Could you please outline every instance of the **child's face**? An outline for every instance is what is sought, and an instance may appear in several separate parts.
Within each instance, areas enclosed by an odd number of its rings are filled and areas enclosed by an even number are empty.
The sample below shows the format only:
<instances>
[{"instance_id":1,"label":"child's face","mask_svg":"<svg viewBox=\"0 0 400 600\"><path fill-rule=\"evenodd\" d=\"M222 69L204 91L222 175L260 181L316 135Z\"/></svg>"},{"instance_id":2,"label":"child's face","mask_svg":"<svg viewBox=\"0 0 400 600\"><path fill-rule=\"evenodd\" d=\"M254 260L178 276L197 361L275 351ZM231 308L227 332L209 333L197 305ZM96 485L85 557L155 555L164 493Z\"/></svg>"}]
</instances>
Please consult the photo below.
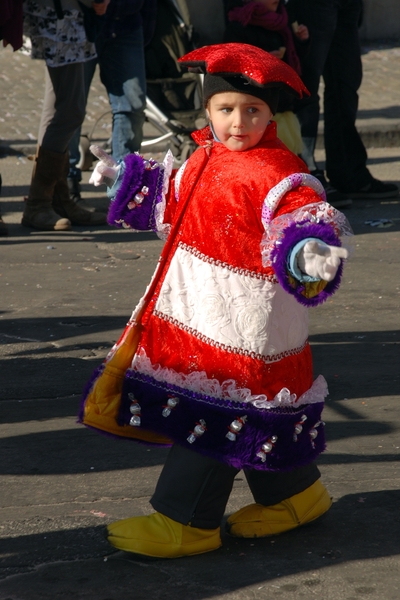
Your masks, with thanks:
<instances>
[{"instance_id":1,"label":"child's face","mask_svg":"<svg viewBox=\"0 0 400 600\"><path fill-rule=\"evenodd\" d=\"M277 11L279 3L280 0L256 0L256 1L264 6L268 11L275 12Z\"/></svg>"},{"instance_id":2,"label":"child's face","mask_svg":"<svg viewBox=\"0 0 400 600\"><path fill-rule=\"evenodd\" d=\"M267 126L273 115L268 105L260 99L254 96L237 92L223 92L214 95L210 98L207 109L208 116L212 124L216 136L230 151L244 151L256 146L261 139Z\"/></svg>"}]
</instances>

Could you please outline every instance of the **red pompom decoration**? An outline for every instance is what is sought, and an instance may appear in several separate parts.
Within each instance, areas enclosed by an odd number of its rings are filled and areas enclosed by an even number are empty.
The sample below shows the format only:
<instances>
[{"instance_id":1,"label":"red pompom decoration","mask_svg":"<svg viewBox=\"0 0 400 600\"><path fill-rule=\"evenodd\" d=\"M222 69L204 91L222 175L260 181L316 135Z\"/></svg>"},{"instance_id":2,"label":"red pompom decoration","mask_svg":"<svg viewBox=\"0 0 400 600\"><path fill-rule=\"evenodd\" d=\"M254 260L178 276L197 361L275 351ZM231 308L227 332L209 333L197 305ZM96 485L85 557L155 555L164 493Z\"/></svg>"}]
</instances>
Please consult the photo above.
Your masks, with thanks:
<instances>
[{"instance_id":1,"label":"red pompom decoration","mask_svg":"<svg viewBox=\"0 0 400 600\"><path fill-rule=\"evenodd\" d=\"M179 62L190 69L213 75L228 76L241 76L248 80L251 85L263 87L288 87L295 91L299 97L309 93L299 76L292 68L280 59L261 49L248 44L238 43L227 43L202 47L191 52L180 58Z\"/></svg>"}]
</instances>

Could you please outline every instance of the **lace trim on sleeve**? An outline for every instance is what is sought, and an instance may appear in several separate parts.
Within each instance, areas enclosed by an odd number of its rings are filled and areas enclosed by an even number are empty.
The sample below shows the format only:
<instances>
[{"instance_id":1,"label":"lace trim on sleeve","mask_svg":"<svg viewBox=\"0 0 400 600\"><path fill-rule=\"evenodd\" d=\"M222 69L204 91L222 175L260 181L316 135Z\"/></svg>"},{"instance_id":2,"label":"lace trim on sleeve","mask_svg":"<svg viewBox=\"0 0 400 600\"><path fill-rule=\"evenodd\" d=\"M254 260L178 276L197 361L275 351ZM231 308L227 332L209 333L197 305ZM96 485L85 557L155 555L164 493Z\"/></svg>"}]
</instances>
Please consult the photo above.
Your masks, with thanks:
<instances>
[{"instance_id":1,"label":"lace trim on sleeve","mask_svg":"<svg viewBox=\"0 0 400 600\"><path fill-rule=\"evenodd\" d=\"M345 215L326 202L317 202L300 208L290 213L284 214L273 219L268 223L264 223L265 232L262 237L261 246L262 262L264 267L272 267L271 254L276 245L279 245L285 234L285 230L294 223L298 223L308 221L312 224L317 224L321 223L331 225L336 235L341 238L342 245L351 250L350 240L353 235L352 229Z\"/></svg>"},{"instance_id":2,"label":"lace trim on sleeve","mask_svg":"<svg viewBox=\"0 0 400 600\"><path fill-rule=\"evenodd\" d=\"M170 179L174 162L174 157L171 151L169 149L163 161L164 172L163 175L162 192L161 201L155 206L155 229L159 238L165 241L170 233L171 225L167 223L164 223L164 217L166 206L166 196L168 191Z\"/></svg>"},{"instance_id":3,"label":"lace trim on sleeve","mask_svg":"<svg viewBox=\"0 0 400 600\"><path fill-rule=\"evenodd\" d=\"M188 161L186 160L181 166L177 172L175 179L175 198L178 203L179 201L179 197L180 185L183 174L187 165Z\"/></svg>"}]
</instances>

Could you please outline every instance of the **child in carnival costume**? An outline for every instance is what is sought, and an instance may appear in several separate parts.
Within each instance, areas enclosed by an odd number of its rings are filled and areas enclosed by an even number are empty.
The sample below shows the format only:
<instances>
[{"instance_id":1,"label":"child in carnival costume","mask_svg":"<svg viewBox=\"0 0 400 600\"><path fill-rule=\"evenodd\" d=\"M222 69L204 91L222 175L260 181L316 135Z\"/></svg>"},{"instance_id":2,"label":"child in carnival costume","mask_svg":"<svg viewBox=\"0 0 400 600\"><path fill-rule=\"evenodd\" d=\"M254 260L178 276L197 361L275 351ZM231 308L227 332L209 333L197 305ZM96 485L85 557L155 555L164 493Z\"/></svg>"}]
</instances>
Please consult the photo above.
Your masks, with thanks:
<instances>
[{"instance_id":1,"label":"child in carnival costume","mask_svg":"<svg viewBox=\"0 0 400 600\"><path fill-rule=\"evenodd\" d=\"M192 135L200 146L176 173L170 153L161 164L132 153L118 165L100 149L93 148L101 160L92 175L93 184L107 182L112 200L108 218L110 223L143 231L153 229L166 241L156 271L119 341L90 380L84 395L80 419L84 424L119 436L172 446L150 503L156 512L148 516L133 517L108 525L108 540L115 548L143 555L169 558L204 553L221 546L220 525L236 473L243 468L255 502L228 517L227 530L236 537L263 537L284 532L316 519L330 508L331 501L314 460L326 448L321 414L328 388L322 375L313 380L307 321L308 307L320 304L338 289L346 252L339 238L351 233L345 217L326 202L322 185L308 173L304 163L276 138L276 124L271 121L282 88L300 96L307 91L298 76L286 63L251 45L231 43L194 50L181 59L182 64L204 72L204 102L210 125Z\"/></svg>"}]
</instances>

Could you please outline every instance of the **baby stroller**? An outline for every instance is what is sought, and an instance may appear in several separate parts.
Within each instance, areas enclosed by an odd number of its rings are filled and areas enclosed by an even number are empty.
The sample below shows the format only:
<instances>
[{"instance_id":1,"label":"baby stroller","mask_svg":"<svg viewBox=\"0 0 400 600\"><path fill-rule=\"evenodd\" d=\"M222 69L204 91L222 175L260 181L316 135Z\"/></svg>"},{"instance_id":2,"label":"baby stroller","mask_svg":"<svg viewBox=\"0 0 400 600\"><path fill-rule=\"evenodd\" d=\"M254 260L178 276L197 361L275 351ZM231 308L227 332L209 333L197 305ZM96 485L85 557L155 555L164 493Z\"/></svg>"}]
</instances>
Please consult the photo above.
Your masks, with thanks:
<instances>
[{"instance_id":1,"label":"baby stroller","mask_svg":"<svg viewBox=\"0 0 400 600\"><path fill-rule=\"evenodd\" d=\"M178 164L183 163L197 147L190 134L205 125L205 119L201 116L202 102L202 76L182 71L177 59L194 49L193 30L185 0L157 0L157 17L154 35L152 41L145 49L147 89L144 132L145 137L141 147L141 152L152 152L163 151L169 148L173 153ZM83 170L90 170L94 159L89 150L95 130L100 120L112 112L108 111L98 118L89 134L81 136L80 145L80 163L76 166ZM103 146L106 151L111 152L111 138Z\"/></svg>"},{"instance_id":2,"label":"baby stroller","mask_svg":"<svg viewBox=\"0 0 400 600\"><path fill-rule=\"evenodd\" d=\"M179 163L184 162L196 147L190 135L194 130L204 126L205 120L201 116L201 76L192 73L184 72L178 62L178 58L194 49L193 32L187 7L185 0L158 0L157 7L157 19L155 31L152 41L145 51L147 86L147 106L145 110L146 121L154 127L161 135L155 138L143 140L142 147L147 150L162 142L168 141L168 145Z\"/></svg>"}]
</instances>

